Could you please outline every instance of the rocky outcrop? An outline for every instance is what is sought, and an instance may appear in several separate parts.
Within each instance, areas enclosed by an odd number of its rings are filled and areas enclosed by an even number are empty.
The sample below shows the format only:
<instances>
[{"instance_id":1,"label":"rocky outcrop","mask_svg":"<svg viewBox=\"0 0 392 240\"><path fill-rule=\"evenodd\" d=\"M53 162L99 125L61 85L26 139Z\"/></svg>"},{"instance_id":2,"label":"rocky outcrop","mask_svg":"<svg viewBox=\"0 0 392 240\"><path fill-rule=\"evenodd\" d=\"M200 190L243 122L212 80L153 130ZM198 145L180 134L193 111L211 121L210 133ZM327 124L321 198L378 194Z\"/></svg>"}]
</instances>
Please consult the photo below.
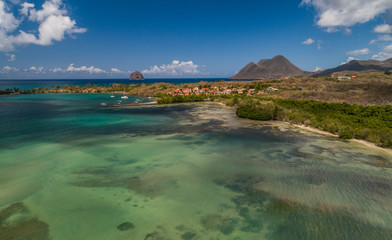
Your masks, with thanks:
<instances>
[{"instance_id":1,"label":"rocky outcrop","mask_svg":"<svg viewBox=\"0 0 392 240\"><path fill-rule=\"evenodd\" d=\"M132 73L130 77L130 80L144 80L144 77L142 73L138 71L136 71Z\"/></svg>"}]
</instances>

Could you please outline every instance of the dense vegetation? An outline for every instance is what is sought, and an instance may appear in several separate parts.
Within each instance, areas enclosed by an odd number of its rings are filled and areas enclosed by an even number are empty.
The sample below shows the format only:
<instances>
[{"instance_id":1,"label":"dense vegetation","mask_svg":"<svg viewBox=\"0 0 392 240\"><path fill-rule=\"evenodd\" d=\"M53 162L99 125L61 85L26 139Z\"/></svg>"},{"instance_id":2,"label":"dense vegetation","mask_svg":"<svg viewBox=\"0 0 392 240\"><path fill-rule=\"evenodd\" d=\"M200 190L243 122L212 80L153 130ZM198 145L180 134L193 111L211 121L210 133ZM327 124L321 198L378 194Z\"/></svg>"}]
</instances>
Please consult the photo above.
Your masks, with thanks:
<instances>
[{"instance_id":1,"label":"dense vegetation","mask_svg":"<svg viewBox=\"0 0 392 240\"><path fill-rule=\"evenodd\" d=\"M258 102L257 104L253 101L247 101L247 102L241 105L237 108L236 113L239 117L252 119L257 120L265 121L272 120L276 118L277 107L276 106L273 102Z\"/></svg>"},{"instance_id":2,"label":"dense vegetation","mask_svg":"<svg viewBox=\"0 0 392 240\"><path fill-rule=\"evenodd\" d=\"M13 89L8 88L4 90L0 90L0 95L5 94L3 95L14 94L33 94L44 93L45 90L47 90L47 88L40 88L32 89L22 90L18 88L11 88Z\"/></svg>"},{"instance_id":3,"label":"dense vegetation","mask_svg":"<svg viewBox=\"0 0 392 240\"><path fill-rule=\"evenodd\" d=\"M392 105L380 106L368 106L350 105L346 103L331 103L309 100L275 99L271 98L258 99L256 98L248 98L239 101L237 112L237 116L259 120L269 120L273 119L298 124L302 124L316 128L339 135L339 137L347 139L353 138L366 140L382 147L392 148Z\"/></svg>"}]
</instances>

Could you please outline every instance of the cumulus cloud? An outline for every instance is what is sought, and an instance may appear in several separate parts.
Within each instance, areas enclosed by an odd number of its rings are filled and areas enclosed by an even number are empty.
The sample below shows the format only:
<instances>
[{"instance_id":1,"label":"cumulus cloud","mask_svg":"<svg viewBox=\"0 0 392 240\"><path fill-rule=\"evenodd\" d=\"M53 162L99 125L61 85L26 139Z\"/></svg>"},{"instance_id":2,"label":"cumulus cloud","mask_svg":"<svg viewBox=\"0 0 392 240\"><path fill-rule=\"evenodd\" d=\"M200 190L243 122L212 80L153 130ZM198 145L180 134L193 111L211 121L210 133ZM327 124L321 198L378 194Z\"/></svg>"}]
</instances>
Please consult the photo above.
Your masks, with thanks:
<instances>
[{"instance_id":1,"label":"cumulus cloud","mask_svg":"<svg viewBox=\"0 0 392 240\"><path fill-rule=\"evenodd\" d=\"M15 61L16 59L16 55L12 54L6 53L6 56L8 56L8 61L11 62Z\"/></svg>"},{"instance_id":2,"label":"cumulus cloud","mask_svg":"<svg viewBox=\"0 0 392 240\"><path fill-rule=\"evenodd\" d=\"M382 61L387 59L392 58L392 44L385 46L382 51L377 54L373 55L371 59L378 60Z\"/></svg>"},{"instance_id":3,"label":"cumulus cloud","mask_svg":"<svg viewBox=\"0 0 392 240\"><path fill-rule=\"evenodd\" d=\"M381 41L392 41L392 35L382 35L378 37L378 40Z\"/></svg>"},{"instance_id":4,"label":"cumulus cloud","mask_svg":"<svg viewBox=\"0 0 392 240\"><path fill-rule=\"evenodd\" d=\"M388 34L392 34L392 25L386 24L381 24L383 25L379 25L374 28L374 32L379 33Z\"/></svg>"},{"instance_id":5,"label":"cumulus cloud","mask_svg":"<svg viewBox=\"0 0 392 240\"><path fill-rule=\"evenodd\" d=\"M5 2L1 0L0 3L0 30L3 32L8 32L12 31L16 29L20 23L21 22L17 19L15 17L12 13L8 12L9 8L6 6Z\"/></svg>"},{"instance_id":6,"label":"cumulus cloud","mask_svg":"<svg viewBox=\"0 0 392 240\"><path fill-rule=\"evenodd\" d=\"M5 66L4 66L0 72L3 73L17 72L20 70L16 68L15 67Z\"/></svg>"},{"instance_id":7,"label":"cumulus cloud","mask_svg":"<svg viewBox=\"0 0 392 240\"><path fill-rule=\"evenodd\" d=\"M88 67L84 66L79 67L75 67L74 64L70 64L66 70L66 72L82 72L86 73L93 74L107 73L106 71L99 68L97 68L93 66Z\"/></svg>"},{"instance_id":8,"label":"cumulus cloud","mask_svg":"<svg viewBox=\"0 0 392 240\"><path fill-rule=\"evenodd\" d=\"M25 2L21 4L21 7L23 8L19 9L20 14L27 16L29 14L29 10L35 7L35 4L30 3L26 2Z\"/></svg>"},{"instance_id":9,"label":"cumulus cloud","mask_svg":"<svg viewBox=\"0 0 392 240\"><path fill-rule=\"evenodd\" d=\"M43 3L42 8L43 9L38 10L34 9L35 5L34 4L26 3L23 6L22 10L24 15L29 16L30 21L35 21L42 22L47 18L51 16L57 16L66 15L67 11L63 9L59 9L62 7L62 0L48 0Z\"/></svg>"},{"instance_id":10,"label":"cumulus cloud","mask_svg":"<svg viewBox=\"0 0 392 240\"><path fill-rule=\"evenodd\" d=\"M329 32L337 31L341 27L345 28L353 26L357 24L365 23L373 19L377 16L384 13L389 9L392 9L392 0L354 0L302 0L301 5L305 5L310 6L315 8L317 12L316 20L316 24L321 27L325 28Z\"/></svg>"},{"instance_id":11,"label":"cumulus cloud","mask_svg":"<svg viewBox=\"0 0 392 240\"><path fill-rule=\"evenodd\" d=\"M193 61L185 61L187 62L175 60L171 62L173 63L167 64L163 64L160 66L155 65L149 69L145 70L142 71L143 74L162 75L175 76L190 75L194 75L201 74L201 72L199 69L200 66L193 63Z\"/></svg>"},{"instance_id":12,"label":"cumulus cloud","mask_svg":"<svg viewBox=\"0 0 392 240\"><path fill-rule=\"evenodd\" d=\"M107 71L103 69L92 66L88 67L83 65L84 66L77 67L73 64L70 64L68 67L64 68L58 67L47 69L41 66L40 67L34 66L26 67L22 68L22 72L18 69L13 67L7 66L0 68L0 73L5 74L3 73L20 72L40 74L46 75L44 74L55 74L55 73L63 75L66 74L92 74L97 75L101 74L103 76L110 76L110 74L126 74L130 72L128 71L123 71L117 68L112 68L108 71Z\"/></svg>"},{"instance_id":13,"label":"cumulus cloud","mask_svg":"<svg viewBox=\"0 0 392 240\"><path fill-rule=\"evenodd\" d=\"M61 68L52 68L54 69L50 69L49 72L56 73L63 72L65 71Z\"/></svg>"},{"instance_id":14,"label":"cumulus cloud","mask_svg":"<svg viewBox=\"0 0 392 240\"><path fill-rule=\"evenodd\" d=\"M354 57L350 56L351 57L348 57L346 61L341 63L340 65L342 65L351 62L349 61L358 60Z\"/></svg>"},{"instance_id":15,"label":"cumulus cloud","mask_svg":"<svg viewBox=\"0 0 392 240\"><path fill-rule=\"evenodd\" d=\"M317 66L316 66L314 70L311 72L317 72L323 70L321 67Z\"/></svg>"},{"instance_id":16,"label":"cumulus cloud","mask_svg":"<svg viewBox=\"0 0 392 240\"><path fill-rule=\"evenodd\" d=\"M354 55L352 56L366 55L370 53L370 50L367 48L363 48L365 49L360 49L347 52L346 55Z\"/></svg>"},{"instance_id":17,"label":"cumulus cloud","mask_svg":"<svg viewBox=\"0 0 392 240\"><path fill-rule=\"evenodd\" d=\"M369 42L369 44L373 44L377 42L384 41L392 41L392 35L381 35L376 39L374 39Z\"/></svg>"},{"instance_id":18,"label":"cumulus cloud","mask_svg":"<svg viewBox=\"0 0 392 240\"><path fill-rule=\"evenodd\" d=\"M315 41L311 38L310 38L306 39L306 40L301 43L305 45L310 45L314 43Z\"/></svg>"},{"instance_id":19,"label":"cumulus cloud","mask_svg":"<svg viewBox=\"0 0 392 240\"><path fill-rule=\"evenodd\" d=\"M38 67L32 66L28 69L25 70L28 71L37 73L41 73L44 72L44 67L40 66L42 67Z\"/></svg>"},{"instance_id":20,"label":"cumulus cloud","mask_svg":"<svg viewBox=\"0 0 392 240\"><path fill-rule=\"evenodd\" d=\"M115 74L119 74L124 73L124 72L117 68L111 68L111 71L110 72Z\"/></svg>"},{"instance_id":21,"label":"cumulus cloud","mask_svg":"<svg viewBox=\"0 0 392 240\"><path fill-rule=\"evenodd\" d=\"M41 9L36 9L34 4L25 2L17 6L19 9L19 15L15 16L9 5L17 5L16 1L7 5L4 0L0 0L0 51L12 51L16 46L29 44L44 45L42 46L50 45L55 41L60 41L64 39L66 35L71 35L75 33L82 33L86 32L86 28L80 28L76 26L76 22L69 17L62 0L46 0L42 5ZM28 33L22 29L18 29L22 22L27 21L34 23L38 23L38 29L32 29L33 31L38 32L38 34Z\"/></svg>"}]
</instances>

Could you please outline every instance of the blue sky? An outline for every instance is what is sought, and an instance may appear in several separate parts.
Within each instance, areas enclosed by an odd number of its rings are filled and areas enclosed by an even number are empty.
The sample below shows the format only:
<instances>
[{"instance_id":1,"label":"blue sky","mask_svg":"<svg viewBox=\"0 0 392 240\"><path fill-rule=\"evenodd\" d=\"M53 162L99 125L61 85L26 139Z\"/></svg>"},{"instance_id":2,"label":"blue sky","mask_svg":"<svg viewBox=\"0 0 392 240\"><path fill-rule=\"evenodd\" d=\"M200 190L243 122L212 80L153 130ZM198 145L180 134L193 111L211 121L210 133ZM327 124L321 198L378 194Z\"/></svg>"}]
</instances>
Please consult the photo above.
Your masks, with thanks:
<instances>
[{"instance_id":1,"label":"blue sky","mask_svg":"<svg viewBox=\"0 0 392 240\"><path fill-rule=\"evenodd\" d=\"M299 67L305 70L324 69L337 66L348 59L373 59L382 60L392 57L392 0L324 0L238 1L226 0L170 1L146 0L136 1L47 0L35 1L13 0L0 0L0 79L47 78L129 78L129 73L136 70L142 71L146 77L229 77L251 61L257 61L280 54L285 56Z\"/></svg>"}]
</instances>

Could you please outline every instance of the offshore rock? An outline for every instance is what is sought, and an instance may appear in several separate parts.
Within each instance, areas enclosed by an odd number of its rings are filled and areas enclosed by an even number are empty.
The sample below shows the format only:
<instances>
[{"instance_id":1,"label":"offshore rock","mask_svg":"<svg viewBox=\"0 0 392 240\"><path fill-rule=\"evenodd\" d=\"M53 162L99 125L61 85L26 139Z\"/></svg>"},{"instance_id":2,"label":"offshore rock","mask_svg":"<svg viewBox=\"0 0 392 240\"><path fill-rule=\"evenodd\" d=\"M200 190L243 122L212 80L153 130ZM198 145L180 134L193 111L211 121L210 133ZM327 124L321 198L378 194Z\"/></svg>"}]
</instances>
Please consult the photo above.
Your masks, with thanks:
<instances>
[{"instance_id":1,"label":"offshore rock","mask_svg":"<svg viewBox=\"0 0 392 240\"><path fill-rule=\"evenodd\" d=\"M137 71L136 71L132 73L130 77L130 80L144 80L144 77L141 72Z\"/></svg>"}]
</instances>

